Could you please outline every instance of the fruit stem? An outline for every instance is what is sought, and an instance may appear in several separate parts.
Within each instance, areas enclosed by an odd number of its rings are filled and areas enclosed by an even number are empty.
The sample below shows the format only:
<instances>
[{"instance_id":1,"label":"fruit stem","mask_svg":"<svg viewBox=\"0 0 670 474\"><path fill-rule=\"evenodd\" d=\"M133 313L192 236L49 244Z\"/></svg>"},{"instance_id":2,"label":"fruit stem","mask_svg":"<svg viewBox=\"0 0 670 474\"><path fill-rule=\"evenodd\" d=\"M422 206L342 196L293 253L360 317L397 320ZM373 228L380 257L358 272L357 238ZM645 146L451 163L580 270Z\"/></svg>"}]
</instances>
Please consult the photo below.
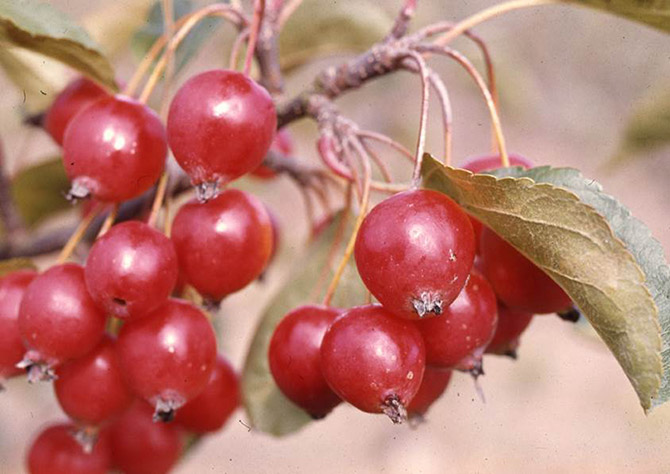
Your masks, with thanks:
<instances>
[{"instance_id":1,"label":"fruit stem","mask_svg":"<svg viewBox=\"0 0 670 474\"><path fill-rule=\"evenodd\" d=\"M415 161L412 179L412 188L418 188L421 181L421 167L423 159L427 129L427 125L429 104L429 97L430 87L429 78L430 72L423 57L414 51L409 51L406 55L414 61L418 67L422 82L422 89L421 112L418 136L415 157Z\"/></svg>"},{"instance_id":2,"label":"fruit stem","mask_svg":"<svg viewBox=\"0 0 670 474\"><path fill-rule=\"evenodd\" d=\"M81 221L63 248L57 260L58 264L61 264L65 263L84 236L93 219L99 214L102 204L98 203L90 213L85 217Z\"/></svg>"},{"instance_id":3,"label":"fruit stem","mask_svg":"<svg viewBox=\"0 0 670 474\"><path fill-rule=\"evenodd\" d=\"M161 207L165 198L169 177L168 172L164 171L159 180L157 187L156 194L153 201L150 215L147 222L149 226L155 226Z\"/></svg>"},{"instance_id":4,"label":"fruit stem","mask_svg":"<svg viewBox=\"0 0 670 474\"><path fill-rule=\"evenodd\" d=\"M387 145L399 152L403 156L407 158L410 162L414 162L414 157L409 149L408 149L398 142L383 134L368 130L357 130L356 135L361 138L366 139L374 140Z\"/></svg>"},{"instance_id":5,"label":"fruit stem","mask_svg":"<svg viewBox=\"0 0 670 474\"><path fill-rule=\"evenodd\" d=\"M229 62L229 69L233 70L237 70L239 59L239 55L243 44L248 40L250 33L248 28L239 33L235 39L232 47Z\"/></svg>"},{"instance_id":6,"label":"fruit stem","mask_svg":"<svg viewBox=\"0 0 670 474\"><path fill-rule=\"evenodd\" d=\"M263 18L265 9L265 0L254 0L254 11L252 19L252 23L248 42L243 72L244 76L249 76L250 74L252 63L259 32Z\"/></svg>"},{"instance_id":7,"label":"fruit stem","mask_svg":"<svg viewBox=\"0 0 670 474\"><path fill-rule=\"evenodd\" d=\"M100 237L108 231L112 226L118 215L119 208L119 204L115 203L112 207L110 211L102 225L96 237L96 239Z\"/></svg>"},{"instance_id":8,"label":"fruit stem","mask_svg":"<svg viewBox=\"0 0 670 474\"><path fill-rule=\"evenodd\" d=\"M174 72L174 49L169 49L165 51L166 57L166 63L160 111L160 116L165 117L167 113L169 103L168 100ZM173 0L161 0L162 10L163 16L164 32L163 36L167 37L168 43L172 41L175 29L174 23L174 11Z\"/></svg>"},{"instance_id":9,"label":"fruit stem","mask_svg":"<svg viewBox=\"0 0 670 474\"><path fill-rule=\"evenodd\" d=\"M505 13L515 10L525 8L559 3L560 0L513 0L490 7L479 12L459 22L443 35L436 40L435 45L444 46L468 30L490 19Z\"/></svg>"},{"instance_id":10,"label":"fruit stem","mask_svg":"<svg viewBox=\"0 0 670 474\"><path fill-rule=\"evenodd\" d=\"M444 165L449 166L451 162L452 138L452 113L451 104L447 89L444 83L438 75L431 71L430 78L431 85L435 90L441 105L442 118L444 135Z\"/></svg>"}]
</instances>

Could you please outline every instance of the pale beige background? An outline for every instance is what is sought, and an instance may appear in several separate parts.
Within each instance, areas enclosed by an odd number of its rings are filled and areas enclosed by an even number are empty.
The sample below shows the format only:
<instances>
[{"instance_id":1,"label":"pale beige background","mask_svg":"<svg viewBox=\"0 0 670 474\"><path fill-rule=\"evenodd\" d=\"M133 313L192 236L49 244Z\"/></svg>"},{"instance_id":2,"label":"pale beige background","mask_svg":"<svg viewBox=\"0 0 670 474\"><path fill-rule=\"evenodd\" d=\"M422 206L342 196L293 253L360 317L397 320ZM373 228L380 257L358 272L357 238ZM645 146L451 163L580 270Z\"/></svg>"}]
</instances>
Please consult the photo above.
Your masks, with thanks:
<instances>
[{"instance_id":1,"label":"pale beige background","mask_svg":"<svg viewBox=\"0 0 670 474\"><path fill-rule=\"evenodd\" d=\"M207 439L177 467L179 473L314 473L577 472L621 472L662 473L670 471L670 406L664 406L645 418L630 385L612 356L590 333L551 317L538 317L525 336L517 363L495 358L486 360L486 376L481 379L487 403L480 402L468 376L457 376L447 394L429 414L429 422L414 431L342 405L329 418L283 440L248 431L238 420L247 421L240 410L222 433ZM507 15L477 29L489 42L500 75L503 119L510 149L522 153L540 164L576 166L599 181L647 224L666 249L670 249L669 191L670 158L668 149L608 174L598 167L616 150L618 138L634 102L670 78L670 37L636 24L583 9L551 6ZM287 233L277 267L270 271L268 284L255 286L225 301L219 316L223 350L240 368L258 313L286 274L286 267L306 235L300 198L291 183L282 179L258 191L280 214ZM340 101L345 112L368 127L383 131L411 146L416 132L419 94L416 78L401 73L397 78L381 81ZM25 445L41 423L61 418L49 386L27 387L23 380L10 382L7 393L0 395L0 473L21 472ZM487 112L468 78L453 65L437 67L444 74L455 104L455 159L487 151L489 143ZM54 149L47 139L19 132L12 112L21 96L0 77L1 134L13 166L45 156ZM435 18L460 18L494 1L420 1L419 24ZM313 125L304 123L291 127L298 138L300 155L314 161ZM78 17L102 2L57 0L52 3ZM188 71L193 72L218 62L213 43L226 35L218 35ZM433 114L428 150L441 150L438 115ZM289 91L298 91L311 76L305 71L289 80ZM127 79L131 62L125 61L119 74ZM399 2L382 2L392 12ZM133 1L116 1L119 10Z\"/></svg>"}]
</instances>

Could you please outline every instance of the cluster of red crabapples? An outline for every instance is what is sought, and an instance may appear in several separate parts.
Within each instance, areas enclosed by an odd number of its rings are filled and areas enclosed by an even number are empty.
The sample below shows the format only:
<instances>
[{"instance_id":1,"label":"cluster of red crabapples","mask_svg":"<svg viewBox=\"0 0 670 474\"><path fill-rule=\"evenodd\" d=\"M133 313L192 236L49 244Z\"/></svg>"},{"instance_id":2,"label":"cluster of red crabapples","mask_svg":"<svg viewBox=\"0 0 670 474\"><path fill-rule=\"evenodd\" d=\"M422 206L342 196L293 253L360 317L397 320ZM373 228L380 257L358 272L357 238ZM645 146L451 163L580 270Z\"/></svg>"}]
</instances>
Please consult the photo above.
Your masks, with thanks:
<instances>
[{"instance_id":1,"label":"cluster of red crabapples","mask_svg":"<svg viewBox=\"0 0 670 474\"><path fill-rule=\"evenodd\" d=\"M212 70L193 77L182 86L171 103L166 127L152 110L134 98L110 94L86 79L75 80L58 96L45 117L44 127L63 150L63 164L72 184L69 199L91 198L100 203L113 205L138 196L154 185L164 171L168 148L196 186L199 198L183 204L173 219L170 237L143 221L129 221L114 225L95 240L83 265L62 261L43 272L20 270L0 279L0 381L27 372L29 382L51 381L59 404L71 421L46 427L36 438L27 457L31 474L72 472L101 473L113 468L129 473L166 473L180 456L186 437L218 431L240 403L238 375L218 351L215 333L206 313L193 303L179 298L178 281L196 290L204 300L215 303L259 278L270 260L275 242L272 219L266 207L249 193L221 186L249 172L265 177L273 173L260 165L271 146L285 152L290 145L280 133L274 146L276 114L271 95L245 75L229 70Z\"/></svg>"},{"instance_id":2,"label":"cluster of red crabapples","mask_svg":"<svg viewBox=\"0 0 670 474\"><path fill-rule=\"evenodd\" d=\"M322 418L343 400L365 412L387 414L395 424L409 417L421 418L446 389L453 370L469 371L475 377L482 374L483 352L514 356L521 335L535 314L569 311L572 306L569 296L542 271L488 228L464 213L457 204L444 195L431 190L417 189L396 194L380 203L365 217L356 238L354 254L359 275L370 293L379 303L346 309L309 305L296 308L280 321L271 339L268 356L270 368L277 385L288 398L315 418ZM475 173L499 167L499 156L470 159L463 167ZM533 166L521 157L511 156L511 165Z\"/></svg>"}]
</instances>

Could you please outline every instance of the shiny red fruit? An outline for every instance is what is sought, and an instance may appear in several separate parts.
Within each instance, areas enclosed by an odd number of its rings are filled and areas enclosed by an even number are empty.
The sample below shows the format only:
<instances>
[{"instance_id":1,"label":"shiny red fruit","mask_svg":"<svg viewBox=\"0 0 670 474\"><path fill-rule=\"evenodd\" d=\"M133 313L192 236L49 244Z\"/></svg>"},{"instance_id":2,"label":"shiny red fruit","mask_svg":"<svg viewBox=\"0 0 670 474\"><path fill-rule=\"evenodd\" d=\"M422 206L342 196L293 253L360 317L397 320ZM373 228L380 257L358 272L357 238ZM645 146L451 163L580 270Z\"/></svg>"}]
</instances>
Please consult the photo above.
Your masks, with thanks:
<instances>
[{"instance_id":1,"label":"shiny red fruit","mask_svg":"<svg viewBox=\"0 0 670 474\"><path fill-rule=\"evenodd\" d=\"M465 284L468 275L473 265L475 246L473 230L467 216L457 204L443 194L430 190L410 190L393 196L375 206L365 219L358 233L355 248L355 258L359 274L368 289L387 310L402 318L415 319L441 314L457 296Z\"/></svg>"},{"instance_id":2,"label":"shiny red fruit","mask_svg":"<svg viewBox=\"0 0 670 474\"><path fill-rule=\"evenodd\" d=\"M345 312L333 322L324 336L321 347L321 365L324 377L334 392L347 402L366 412L387 414L395 424L401 422L406 418L406 407L419 390L425 367L425 349L421 335L412 322L396 318L379 305L367 305L353 308Z\"/></svg>"},{"instance_id":3,"label":"shiny red fruit","mask_svg":"<svg viewBox=\"0 0 670 474\"><path fill-rule=\"evenodd\" d=\"M98 439L90 453L86 453L83 448L75 439L73 435L76 428L70 424L57 424L44 429L33 442L27 457L28 471L32 474L105 474L111 467L111 452L108 437L102 436Z\"/></svg>"},{"instance_id":4,"label":"shiny red fruit","mask_svg":"<svg viewBox=\"0 0 670 474\"><path fill-rule=\"evenodd\" d=\"M496 297L490 285L483 276L476 272L472 272L467 284L455 300L441 316L415 322L423 337L426 349L426 364L442 368L457 368L465 370L471 370L475 373L481 373L481 359L485 348L493 336L497 322L497 306Z\"/></svg>"},{"instance_id":5,"label":"shiny red fruit","mask_svg":"<svg viewBox=\"0 0 670 474\"><path fill-rule=\"evenodd\" d=\"M2 380L24 372L16 368L16 364L20 362L26 351L20 335L18 319L20 304L27 287L38 274L32 270L20 270L7 275L0 279L0 388Z\"/></svg>"},{"instance_id":6,"label":"shiny red fruit","mask_svg":"<svg viewBox=\"0 0 670 474\"><path fill-rule=\"evenodd\" d=\"M228 361L219 355L208 383L203 392L179 409L175 418L175 423L187 430L194 433L202 434L215 432L221 429L240 404L240 391L238 375Z\"/></svg>"},{"instance_id":7,"label":"shiny red fruit","mask_svg":"<svg viewBox=\"0 0 670 474\"><path fill-rule=\"evenodd\" d=\"M103 336L106 320L104 313L97 307L87 291L84 278L84 269L79 265L70 263L53 266L35 278L25 291L19 310L19 327L24 343L29 350L26 357L35 363L46 362L52 365L72 359L84 356L98 344Z\"/></svg>"},{"instance_id":8,"label":"shiny red fruit","mask_svg":"<svg viewBox=\"0 0 670 474\"><path fill-rule=\"evenodd\" d=\"M294 151L294 146L293 139L290 133L287 129L280 129L276 134L271 146L270 150L275 152L280 155L285 156L291 156ZM264 179L270 179L277 176L277 172L268 166L262 164L250 173L253 177Z\"/></svg>"},{"instance_id":9,"label":"shiny red fruit","mask_svg":"<svg viewBox=\"0 0 670 474\"><path fill-rule=\"evenodd\" d=\"M320 351L322 340L327 329L342 311L338 309L314 305L305 305L297 308L285 315L275 329L269 345L268 358L271 372L275 381L284 395L315 418L323 418L336 406L341 402L340 398L333 392L324 378L321 366Z\"/></svg>"},{"instance_id":10,"label":"shiny red fruit","mask_svg":"<svg viewBox=\"0 0 670 474\"><path fill-rule=\"evenodd\" d=\"M109 314L124 319L132 319L141 317L164 303L176 285L179 270L176 252L170 239L147 224L136 221L129 221L114 226L94 243L88 256L85 267L85 276L87 288L97 304Z\"/></svg>"},{"instance_id":11,"label":"shiny red fruit","mask_svg":"<svg viewBox=\"0 0 670 474\"><path fill-rule=\"evenodd\" d=\"M181 270L188 284L192 285L201 295L214 301L219 301L227 295L243 288L258 277L267 265L272 249L272 228L270 218L263 204L251 194L235 189L227 189L215 198L205 203L198 203L195 199L182 206L174 219L172 229L172 237L177 253Z\"/></svg>"},{"instance_id":12,"label":"shiny red fruit","mask_svg":"<svg viewBox=\"0 0 670 474\"><path fill-rule=\"evenodd\" d=\"M125 474L167 474L177 462L182 450L182 444L178 429L174 424L156 423L152 420L152 408L144 402L137 400L113 425L110 430L110 438L112 451L113 465Z\"/></svg>"},{"instance_id":13,"label":"shiny red fruit","mask_svg":"<svg viewBox=\"0 0 670 474\"><path fill-rule=\"evenodd\" d=\"M438 368L427 366L425 370L423 378L419 390L407 407L408 414L411 416L423 417L435 401L440 398L446 389L450 381L452 374L452 370Z\"/></svg>"},{"instance_id":14,"label":"shiny red fruit","mask_svg":"<svg viewBox=\"0 0 670 474\"><path fill-rule=\"evenodd\" d=\"M143 318L124 324L119 334L117 348L122 369L130 388L138 395L156 406L156 417L169 421L177 409L198 395L205 389L215 365L217 353L215 335L211 325L204 314L191 303L170 298L164 304Z\"/></svg>"},{"instance_id":15,"label":"shiny red fruit","mask_svg":"<svg viewBox=\"0 0 670 474\"><path fill-rule=\"evenodd\" d=\"M193 184L212 183L224 184L257 168L269 149L275 134L276 124L276 111L271 97L266 90L244 74L230 70L212 70L197 75L186 81L176 94L170 107L167 125L169 144L177 161L190 177Z\"/></svg>"},{"instance_id":16,"label":"shiny red fruit","mask_svg":"<svg viewBox=\"0 0 670 474\"><path fill-rule=\"evenodd\" d=\"M74 198L81 198L89 196L104 202L120 202L140 195L154 184L163 170L167 153L167 145L164 127L156 114L145 105L130 98L118 95L100 99L87 107L72 119L66 131L63 146L63 163L68 176L73 183L70 196Z\"/></svg>"},{"instance_id":17,"label":"shiny red fruit","mask_svg":"<svg viewBox=\"0 0 670 474\"><path fill-rule=\"evenodd\" d=\"M89 105L101 98L108 96L107 92L101 87L87 78L82 77L73 81L63 90L58 95L46 113L44 120L44 128L59 145L63 145L63 138L67 127L72 118Z\"/></svg>"},{"instance_id":18,"label":"shiny red fruit","mask_svg":"<svg viewBox=\"0 0 670 474\"><path fill-rule=\"evenodd\" d=\"M54 388L59 403L64 412L72 419L84 425L94 426L110 420L119 415L129 406L133 399L132 395L124 380L114 342L111 337L106 336L97 347L83 357L66 363L57 369L57 378L54 382Z\"/></svg>"},{"instance_id":19,"label":"shiny red fruit","mask_svg":"<svg viewBox=\"0 0 670 474\"><path fill-rule=\"evenodd\" d=\"M553 313L571 308L572 304L570 297L544 272L509 244L488 228L484 228L480 242L482 271L491 284L498 298L503 304L511 309L524 311L536 314Z\"/></svg>"},{"instance_id":20,"label":"shiny red fruit","mask_svg":"<svg viewBox=\"0 0 670 474\"><path fill-rule=\"evenodd\" d=\"M490 353L500 355L506 355L516 359L521 334L526 330L533 318L533 314L528 312L512 310L500 304L498 310L499 318L497 328L493 338L486 349L486 353Z\"/></svg>"},{"instance_id":21,"label":"shiny red fruit","mask_svg":"<svg viewBox=\"0 0 670 474\"><path fill-rule=\"evenodd\" d=\"M480 173L497 169L503 167L501 160L499 155L485 155L470 158L460 165L461 168L466 169L474 173ZM520 166L524 168L531 168L535 165L528 159L516 154L509 154L508 158L511 166ZM473 217L469 216L475 235L475 239L477 247L477 253L479 253L479 246L483 225L480 221Z\"/></svg>"}]
</instances>

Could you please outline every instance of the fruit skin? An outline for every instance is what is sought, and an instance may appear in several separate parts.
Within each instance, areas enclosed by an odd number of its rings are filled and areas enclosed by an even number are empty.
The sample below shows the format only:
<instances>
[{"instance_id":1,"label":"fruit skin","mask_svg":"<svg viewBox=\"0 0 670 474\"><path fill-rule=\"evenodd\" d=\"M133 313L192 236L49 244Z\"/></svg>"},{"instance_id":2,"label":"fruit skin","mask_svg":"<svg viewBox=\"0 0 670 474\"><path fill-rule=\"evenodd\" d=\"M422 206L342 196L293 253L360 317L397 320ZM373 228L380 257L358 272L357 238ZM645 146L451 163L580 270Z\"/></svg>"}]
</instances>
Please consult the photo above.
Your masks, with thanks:
<instances>
[{"instance_id":1,"label":"fruit skin","mask_svg":"<svg viewBox=\"0 0 670 474\"><path fill-rule=\"evenodd\" d=\"M438 368L429 366L426 366L421 384L419 390L407 407L408 415L416 417L423 417L427 412L430 407L445 391L451 379L452 374L452 370Z\"/></svg>"},{"instance_id":2,"label":"fruit skin","mask_svg":"<svg viewBox=\"0 0 670 474\"><path fill-rule=\"evenodd\" d=\"M128 384L135 394L145 399L156 406L158 416L165 412L168 418L173 415L175 410L198 395L205 389L216 361L216 338L211 325L203 313L193 305L181 300L169 299L164 304L143 318L123 324L117 342L117 351L122 370Z\"/></svg>"},{"instance_id":3,"label":"fruit skin","mask_svg":"<svg viewBox=\"0 0 670 474\"><path fill-rule=\"evenodd\" d=\"M396 194L377 205L365 218L359 231L355 246L355 258L359 274L368 289L386 309L398 316L409 319L419 319L433 315L438 315L448 307L462 289L473 264L475 249L474 234L468 217L455 202L437 191L419 189Z\"/></svg>"},{"instance_id":4,"label":"fruit skin","mask_svg":"<svg viewBox=\"0 0 670 474\"><path fill-rule=\"evenodd\" d=\"M158 116L145 105L133 99L120 95L100 99L87 107L72 119L66 131L63 146L63 161L66 172L73 185L69 195L76 198L85 197L87 190L94 198L104 202L120 202L140 195L154 184L163 170L167 153L167 144L165 130ZM86 190L79 190L82 185Z\"/></svg>"},{"instance_id":5,"label":"fruit skin","mask_svg":"<svg viewBox=\"0 0 670 474\"><path fill-rule=\"evenodd\" d=\"M314 418L323 418L336 406L341 402L340 398L333 392L324 378L321 367L320 352L321 345L325 332L335 319L341 314L341 310L318 305L303 305L286 314L276 328L271 339L268 352L268 358L271 372L275 381L284 395L307 412Z\"/></svg>"},{"instance_id":6,"label":"fruit skin","mask_svg":"<svg viewBox=\"0 0 670 474\"><path fill-rule=\"evenodd\" d=\"M108 96L107 92L101 87L94 82L84 77L82 77L73 81L64 89L59 93L47 112L44 119L44 128L48 132L55 142L62 146L65 131L72 118L89 105L101 98Z\"/></svg>"},{"instance_id":7,"label":"fruit skin","mask_svg":"<svg viewBox=\"0 0 670 474\"><path fill-rule=\"evenodd\" d=\"M0 380L20 374L24 371L15 367L21 360L26 351L22 341L19 329L18 319L20 304L27 287L37 275L36 271L28 270L20 270L7 275L0 279Z\"/></svg>"},{"instance_id":8,"label":"fruit skin","mask_svg":"<svg viewBox=\"0 0 670 474\"><path fill-rule=\"evenodd\" d=\"M481 354L492 338L494 334L497 322L497 307L496 296L491 286L482 275L477 272L473 271L465 287L454 301L441 316L420 321L415 323L422 335L426 349L426 364L442 368L456 368L469 356L473 356L475 365L478 360L481 366Z\"/></svg>"},{"instance_id":9,"label":"fruit skin","mask_svg":"<svg viewBox=\"0 0 670 474\"><path fill-rule=\"evenodd\" d=\"M33 442L27 456L27 464L30 474L105 474L111 467L111 453L108 437L100 436L90 454L85 453L82 447L75 439L72 434L76 428L70 424L64 423L51 426L42 431Z\"/></svg>"},{"instance_id":10,"label":"fruit skin","mask_svg":"<svg viewBox=\"0 0 670 474\"><path fill-rule=\"evenodd\" d=\"M71 418L85 425L97 425L110 420L119 415L131 404L133 397L124 380L113 339L106 335L99 345L92 351L83 357L66 363L57 369L57 378L54 382L54 388L59 403L65 413Z\"/></svg>"},{"instance_id":11,"label":"fruit skin","mask_svg":"<svg viewBox=\"0 0 670 474\"><path fill-rule=\"evenodd\" d=\"M275 152L283 156L291 156L294 151L294 145L292 136L287 129L279 129L277 132L271 145L270 150ZM252 177L263 179L271 179L277 176L277 172L271 168L263 164L262 164L250 173Z\"/></svg>"},{"instance_id":12,"label":"fruit skin","mask_svg":"<svg viewBox=\"0 0 670 474\"><path fill-rule=\"evenodd\" d=\"M499 319L497 328L493 338L490 342L486 349L486 353L501 355L506 355L515 359L517 356L517 351L520 341L520 337L530 324L534 315L528 312L512 310L499 303L498 309Z\"/></svg>"},{"instance_id":13,"label":"fruit skin","mask_svg":"<svg viewBox=\"0 0 670 474\"><path fill-rule=\"evenodd\" d=\"M190 432L201 434L216 432L222 428L240 404L240 391L238 375L228 361L224 357L219 356L208 383L203 392L178 410L174 422Z\"/></svg>"},{"instance_id":14,"label":"fruit skin","mask_svg":"<svg viewBox=\"0 0 670 474\"><path fill-rule=\"evenodd\" d=\"M491 284L499 300L508 308L536 314L552 313L568 309L572 306L571 298L544 272L490 229L484 228L480 241L481 251L481 265L483 273Z\"/></svg>"},{"instance_id":15,"label":"fruit skin","mask_svg":"<svg viewBox=\"0 0 670 474\"><path fill-rule=\"evenodd\" d=\"M87 288L97 304L109 314L124 319L134 319L145 315L165 302L176 285L179 270L176 252L172 240L143 222L129 221L114 226L106 233L96 240L89 253L85 267L85 276Z\"/></svg>"},{"instance_id":16,"label":"fruit skin","mask_svg":"<svg viewBox=\"0 0 670 474\"><path fill-rule=\"evenodd\" d=\"M425 367L425 349L421 335L412 322L396 318L380 305L367 305L352 308L345 312L334 321L324 335L321 347L321 364L324 377L334 392L344 400L363 411L371 413L386 413L395 422L401 422L405 416L404 409L419 390Z\"/></svg>"},{"instance_id":17,"label":"fruit skin","mask_svg":"<svg viewBox=\"0 0 670 474\"><path fill-rule=\"evenodd\" d=\"M233 189L229 189L222 192L215 198L203 203L192 200L181 207L174 220L171 237L175 245L181 270L187 282L206 298L219 301L227 295L243 288L256 279L262 272L268 263L272 249L272 228L270 218L263 204L253 196L245 192Z\"/></svg>"},{"instance_id":18,"label":"fruit skin","mask_svg":"<svg viewBox=\"0 0 670 474\"><path fill-rule=\"evenodd\" d=\"M21 303L19 313L19 327L24 343L38 359L53 364L84 356L98 344L103 336L106 320L104 313L97 307L87 291L84 279L84 270L79 264L67 263L54 266L36 277L27 288Z\"/></svg>"},{"instance_id":19,"label":"fruit skin","mask_svg":"<svg viewBox=\"0 0 670 474\"><path fill-rule=\"evenodd\" d=\"M215 182L222 185L258 168L270 147L276 130L276 111L271 97L264 88L248 77L238 72L229 70L211 70L197 75L185 82L176 94L170 106L167 124L168 141L177 161L190 177L194 185Z\"/></svg>"},{"instance_id":20,"label":"fruit skin","mask_svg":"<svg viewBox=\"0 0 670 474\"><path fill-rule=\"evenodd\" d=\"M177 427L173 424L158 423L152 422L152 408L143 401L137 400L113 425L110 429L110 437L114 467L119 468L124 474L161 474L169 472L177 462L182 449L182 444Z\"/></svg>"},{"instance_id":21,"label":"fruit skin","mask_svg":"<svg viewBox=\"0 0 670 474\"><path fill-rule=\"evenodd\" d=\"M499 155L484 155L470 158L460 165L461 168L466 169L474 173L480 173L493 170L502 167L501 159ZM508 154L510 166L520 166L524 168L531 168L535 165L531 161L521 155L513 154ZM473 217L469 216L475 235L475 239L477 247L477 253L479 253L479 246L483 225L480 221Z\"/></svg>"}]
</instances>

